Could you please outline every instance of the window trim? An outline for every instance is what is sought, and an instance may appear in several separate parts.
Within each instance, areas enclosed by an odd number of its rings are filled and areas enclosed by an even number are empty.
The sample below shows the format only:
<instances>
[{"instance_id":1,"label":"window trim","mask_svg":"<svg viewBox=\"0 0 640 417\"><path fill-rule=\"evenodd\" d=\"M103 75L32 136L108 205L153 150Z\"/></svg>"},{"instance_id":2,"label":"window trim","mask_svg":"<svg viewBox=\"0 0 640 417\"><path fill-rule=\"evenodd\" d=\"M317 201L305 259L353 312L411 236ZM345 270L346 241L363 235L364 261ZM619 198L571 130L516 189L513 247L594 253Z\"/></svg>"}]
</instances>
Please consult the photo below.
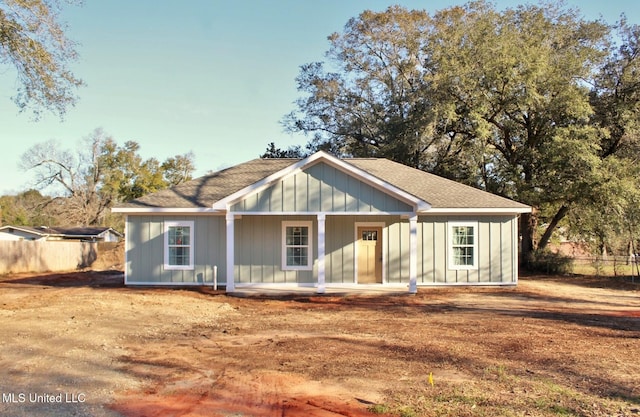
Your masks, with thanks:
<instances>
[{"instance_id":1,"label":"window trim","mask_svg":"<svg viewBox=\"0 0 640 417\"><path fill-rule=\"evenodd\" d=\"M449 221L447 227L447 233L448 267L449 270L478 270L478 221ZM454 261L453 228L456 227L473 227L473 245L465 245L473 248L473 265L456 265Z\"/></svg>"},{"instance_id":2,"label":"window trim","mask_svg":"<svg viewBox=\"0 0 640 417\"><path fill-rule=\"evenodd\" d=\"M285 271L291 270L294 271L308 271L313 269L313 221L282 221L282 231L281 250L282 254L281 265L281 269ZM308 227L308 245L286 245L286 231L287 227ZM287 265L287 247L306 247L308 248L307 265L301 265L297 266Z\"/></svg>"},{"instance_id":3,"label":"window trim","mask_svg":"<svg viewBox=\"0 0 640 417\"><path fill-rule=\"evenodd\" d=\"M195 237L194 221L166 221L164 225L164 264L163 266L165 270L194 270ZM189 247L189 265L173 265L169 264L170 255L169 252L169 229L172 227L190 227L190 241L188 246L184 245L185 247Z\"/></svg>"}]
</instances>

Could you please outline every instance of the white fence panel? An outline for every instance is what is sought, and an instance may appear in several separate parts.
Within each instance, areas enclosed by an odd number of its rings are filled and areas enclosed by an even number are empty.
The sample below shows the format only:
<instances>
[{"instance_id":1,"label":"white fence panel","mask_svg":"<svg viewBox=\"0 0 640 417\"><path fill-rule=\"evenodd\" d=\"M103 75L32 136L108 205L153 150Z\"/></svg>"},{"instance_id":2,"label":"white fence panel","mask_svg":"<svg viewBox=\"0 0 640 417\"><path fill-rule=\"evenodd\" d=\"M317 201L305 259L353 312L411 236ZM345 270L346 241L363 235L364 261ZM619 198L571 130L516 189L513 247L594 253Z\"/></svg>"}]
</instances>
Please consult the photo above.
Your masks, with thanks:
<instances>
[{"instance_id":1,"label":"white fence panel","mask_svg":"<svg viewBox=\"0 0 640 417\"><path fill-rule=\"evenodd\" d=\"M89 267L97 258L98 252L97 243L72 241L4 241L0 240L0 274L32 272L67 271Z\"/></svg>"}]
</instances>

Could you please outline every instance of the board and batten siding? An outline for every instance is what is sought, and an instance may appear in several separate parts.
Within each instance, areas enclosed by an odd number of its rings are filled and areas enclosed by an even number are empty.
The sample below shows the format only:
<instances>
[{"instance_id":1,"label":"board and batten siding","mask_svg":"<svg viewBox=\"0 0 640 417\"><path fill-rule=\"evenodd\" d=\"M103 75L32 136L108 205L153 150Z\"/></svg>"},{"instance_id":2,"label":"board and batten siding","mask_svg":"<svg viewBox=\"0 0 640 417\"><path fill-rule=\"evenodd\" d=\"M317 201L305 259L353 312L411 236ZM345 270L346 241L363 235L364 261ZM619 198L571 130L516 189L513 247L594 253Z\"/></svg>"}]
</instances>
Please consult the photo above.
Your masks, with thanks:
<instances>
[{"instance_id":1,"label":"board and batten siding","mask_svg":"<svg viewBox=\"0 0 640 417\"><path fill-rule=\"evenodd\" d=\"M515 283L517 267L512 260L514 245L518 243L515 237L516 218L509 216L452 217L440 216L420 216L418 223L418 285ZM384 257L384 283L395 284L408 284L410 251L409 244L409 221L398 216L359 216L343 215L339 216L327 216L325 230L325 283L330 284L349 284L355 282L355 239L355 228L358 223L384 223L382 240ZM311 271L283 271L281 267L282 257L282 222L296 220L312 222L312 252L315 261L317 254L317 227L314 216L273 216L246 215L235 221L236 231L236 282L240 284L276 283L281 284L314 284L317 280L317 262ZM447 229L450 221L473 221L478 223L478 268L469 270L448 269L449 246Z\"/></svg>"},{"instance_id":2,"label":"board and batten siding","mask_svg":"<svg viewBox=\"0 0 640 417\"><path fill-rule=\"evenodd\" d=\"M235 283L240 284L261 284L265 283L286 284L306 284L313 285L317 280L317 266L314 261L313 270L282 270L282 221L311 221L312 225L311 243L313 260L317 259L317 226L314 216L256 216L246 215L234 221L235 233Z\"/></svg>"},{"instance_id":3,"label":"board and batten siding","mask_svg":"<svg viewBox=\"0 0 640 417\"><path fill-rule=\"evenodd\" d=\"M446 217L420 216L418 222L418 254L419 258L418 267L418 285L480 284L503 283L501 284L515 283L517 279L517 249L518 245L517 230L517 216ZM448 262L449 255L448 226L450 221L472 221L478 223L477 241L478 259L478 268L462 270L449 269Z\"/></svg>"},{"instance_id":4,"label":"board and batten siding","mask_svg":"<svg viewBox=\"0 0 640 417\"><path fill-rule=\"evenodd\" d=\"M128 284L205 285L213 284L213 267L217 266L218 283L224 283L226 275L225 269L226 249L225 218L221 216L153 216L127 216L127 232L126 275ZM190 270L164 270L164 226L166 221L185 221L194 221L194 268Z\"/></svg>"},{"instance_id":5,"label":"board and batten siding","mask_svg":"<svg viewBox=\"0 0 640 417\"><path fill-rule=\"evenodd\" d=\"M517 216L462 216L422 215L418 217L417 232L418 248L417 285L437 285L511 284L517 281ZM157 284L174 285L211 284L213 280L213 265L218 267L218 282L224 285L226 274L226 246L225 219L221 216L127 216L127 284ZM239 284L285 284L314 285L317 281L317 220L315 215L247 215L238 216L235 222L235 281ZM356 228L357 223L383 223L382 239L384 259L383 282L391 284L409 284L409 220L398 215L327 215L325 227L325 263L327 284L350 284L355 282ZM312 225L312 247L313 267L310 271L282 270L282 221L310 221ZM194 270L164 270L164 225L166 221L186 221L194 221ZM447 229L450 221L472 221L478 223L478 268L467 270L448 269L449 246Z\"/></svg>"},{"instance_id":6,"label":"board and batten siding","mask_svg":"<svg viewBox=\"0 0 640 417\"><path fill-rule=\"evenodd\" d=\"M345 215L343 216L327 216L326 224L325 261L326 274L325 281L328 284L351 284L355 283L356 270L356 225L365 223L374 224L382 224L383 234L382 238L383 252L388 246L385 238L389 225L400 220L400 216L370 215L365 216Z\"/></svg>"},{"instance_id":7,"label":"board and batten siding","mask_svg":"<svg viewBox=\"0 0 640 417\"><path fill-rule=\"evenodd\" d=\"M324 163L319 163L309 167L305 170L289 176L265 189L249 196L231 206L231 211L238 212L412 212L413 208L409 205L378 189L331 166Z\"/></svg>"}]
</instances>

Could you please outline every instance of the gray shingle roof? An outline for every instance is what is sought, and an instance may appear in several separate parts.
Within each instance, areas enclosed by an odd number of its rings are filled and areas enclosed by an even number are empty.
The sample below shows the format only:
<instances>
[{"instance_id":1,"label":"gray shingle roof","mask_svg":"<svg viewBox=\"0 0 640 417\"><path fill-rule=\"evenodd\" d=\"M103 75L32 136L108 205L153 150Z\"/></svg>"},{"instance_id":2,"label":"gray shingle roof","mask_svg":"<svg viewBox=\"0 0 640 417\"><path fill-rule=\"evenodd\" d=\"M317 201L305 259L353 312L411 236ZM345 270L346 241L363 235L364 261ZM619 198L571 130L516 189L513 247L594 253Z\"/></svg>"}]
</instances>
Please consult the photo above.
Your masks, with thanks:
<instances>
[{"instance_id":1,"label":"gray shingle roof","mask_svg":"<svg viewBox=\"0 0 640 417\"><path fill-rule=\"evenodd\" d=\"M296 159L256 159L186 182L170 189L162 190L116 206L120 208L210 208L215 202L260 180L283 169L300 160Z\"/></svg>"},{"instance_id":2,"label":"gray shingle roof","mask_svg":"<svg viewBox=\"0 0 640 417\"><path fill-rule=\"evenodd\" d=\"M386 159L371 158L365 159L354 158L356 159L345 159L344 161L361 169L427 202L434 208L491 208L524 209L528 206L503 197L432 174Z\"/></svg>"},{"instance_id":3,"label":"gray shingle roof","mask_svg":"<svg viewBox=\"0 0 640 417\"><path fill-rule=\"evenodd\" d=\"M526 205L468 186L385 159L371 158L356 158L341 160L376 177L430 204L432 208L445 209L468 208L527 209ZM255 159L250 161L201 177L169 189L164 190L115 206L119 208L176 208L180 209L211 208L214 203L263 179L301 160L298 159Z\"/></svg>"}]
</instances>

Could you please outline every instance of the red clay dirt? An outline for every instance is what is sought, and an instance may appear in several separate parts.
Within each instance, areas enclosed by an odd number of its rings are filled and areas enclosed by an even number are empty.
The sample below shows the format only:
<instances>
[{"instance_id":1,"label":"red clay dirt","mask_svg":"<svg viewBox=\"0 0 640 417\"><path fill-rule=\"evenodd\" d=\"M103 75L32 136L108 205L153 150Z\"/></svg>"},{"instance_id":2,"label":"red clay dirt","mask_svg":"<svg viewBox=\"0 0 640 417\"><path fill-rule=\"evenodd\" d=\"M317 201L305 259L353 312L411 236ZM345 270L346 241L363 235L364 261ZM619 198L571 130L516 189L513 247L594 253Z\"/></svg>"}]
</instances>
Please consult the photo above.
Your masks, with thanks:
<instances>
[{"instance_id":1,"label":"red clay dirt","mask_svg":"<svg viewBox=\"0 0 640 417\"><path fill-rule=\"evenodd\" d=\"M527 277L515 288L420 288L418 295L336 295L292 294L275 297L232 297L208 288L186 289L124 288L119 271L9 276L0 278L0 393L83 393L84 403L49 404L0 402L0 414L13 416L74 415L143 417L168 416L275 416L299 417L372 416L375 404L380 415L516 415L549 416L556 415L615 416L640 415L640 288L624 279Z\"/></svg>"}]
</instances>

